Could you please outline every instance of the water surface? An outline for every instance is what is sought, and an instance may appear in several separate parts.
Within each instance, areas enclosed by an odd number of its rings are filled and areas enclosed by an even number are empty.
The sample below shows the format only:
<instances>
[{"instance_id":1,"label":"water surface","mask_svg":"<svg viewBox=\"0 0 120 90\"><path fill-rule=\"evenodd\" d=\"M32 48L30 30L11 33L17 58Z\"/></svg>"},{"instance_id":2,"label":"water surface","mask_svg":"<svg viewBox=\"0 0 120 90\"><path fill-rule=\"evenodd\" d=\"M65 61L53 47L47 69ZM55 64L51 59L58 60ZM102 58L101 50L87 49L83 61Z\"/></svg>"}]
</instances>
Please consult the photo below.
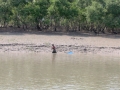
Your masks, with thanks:
<instances>
[{"instance_id":1,"label":"water surface","mask_svg":"<svg viewBox=\"0 0 120 90\"><path fill-rule=\"evenodd\" d=\"M62 54L59 53L55 54L51 54L45 53L47 54L37 53L32 53L24 54L16 53L18 54L12 53L13 54L7 53L1 53L0 56L0 90L119 90L120 88L120 62L119 57L91 55L76 54L70 55L64 53Z\"/></svg>"}]
</instances>

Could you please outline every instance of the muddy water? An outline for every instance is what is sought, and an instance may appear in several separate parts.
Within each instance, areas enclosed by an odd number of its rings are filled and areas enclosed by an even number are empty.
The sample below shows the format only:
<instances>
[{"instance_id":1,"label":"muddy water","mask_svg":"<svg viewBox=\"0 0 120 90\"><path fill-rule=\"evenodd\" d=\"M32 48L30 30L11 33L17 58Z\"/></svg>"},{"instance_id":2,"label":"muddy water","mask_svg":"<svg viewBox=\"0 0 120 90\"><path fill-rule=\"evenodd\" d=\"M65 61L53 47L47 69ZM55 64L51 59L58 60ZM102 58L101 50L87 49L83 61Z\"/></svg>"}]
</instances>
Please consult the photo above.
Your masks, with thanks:
<instances>
[{"instance_id":1,"label":"muddy water","mask_svg":"<svg viewBox=\"0 0 120 90\"><path fill-rule=\"evenodd\" d=\"M119 57L118 57L98 56L94 55L72 54L74 55L61 54L57 53L58 54L46 54L34 53L24 54L16 53L18 54L12 53L13 54L7 53L1 53L0 56L0 90L119 90L120 88L120 61Z\"/></svg>"}]
</instances>

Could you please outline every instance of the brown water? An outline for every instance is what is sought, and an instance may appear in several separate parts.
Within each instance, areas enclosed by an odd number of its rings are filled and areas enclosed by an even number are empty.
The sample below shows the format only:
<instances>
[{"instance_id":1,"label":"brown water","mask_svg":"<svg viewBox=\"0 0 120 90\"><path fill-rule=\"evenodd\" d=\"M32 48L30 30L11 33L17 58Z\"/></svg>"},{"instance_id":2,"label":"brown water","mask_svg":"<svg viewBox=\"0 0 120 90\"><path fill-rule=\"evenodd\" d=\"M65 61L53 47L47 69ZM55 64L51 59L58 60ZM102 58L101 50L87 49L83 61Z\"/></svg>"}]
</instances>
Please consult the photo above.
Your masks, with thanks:
<instances>
[{"instance_id":1,"label":"brown water","mask_svg":"<svg viewBox=\"0 0 120 90\"><path fill-rule=\"evenodd\" d=\"M98 56L96 55L88 55L78 54L68 55L64 53L62 54L56 53L58 54L42 54L34 53L24 54L16 53L18 54L12 53L13 54L5 53L1 53L0 56L0 90L119 90L120 88L120 61L119 57Z\"/></svg>"}]
</instances>

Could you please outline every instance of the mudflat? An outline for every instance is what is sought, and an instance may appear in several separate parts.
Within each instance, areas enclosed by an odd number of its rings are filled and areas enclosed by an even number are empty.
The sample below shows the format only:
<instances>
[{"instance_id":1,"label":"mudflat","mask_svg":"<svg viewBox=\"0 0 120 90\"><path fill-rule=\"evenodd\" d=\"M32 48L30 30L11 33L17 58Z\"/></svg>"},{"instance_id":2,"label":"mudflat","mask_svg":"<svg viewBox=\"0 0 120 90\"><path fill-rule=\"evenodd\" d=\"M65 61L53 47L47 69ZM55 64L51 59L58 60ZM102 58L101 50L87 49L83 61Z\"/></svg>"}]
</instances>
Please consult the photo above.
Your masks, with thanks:
<instances>
[{"instance_id":1,"label":"mudflat","mask_svg":"<svg viewBox=\"0 0 120 90\"><path fill-rule=\"evenodd\" d=\"M74 53L83 53L94 54L109 55L120 56L120 36L118 35L93 35L82 33L62 33L58 32L54 33L48 32L0 32L0 52L18 52L22 53L23 52L27 53L32 52L39 53L43 52L44 53L50 53L52 52L51 45L54 44L55 44L57 52L60 53L66 53L70 51L71 51Z\"/></svg>"}]
</instances>

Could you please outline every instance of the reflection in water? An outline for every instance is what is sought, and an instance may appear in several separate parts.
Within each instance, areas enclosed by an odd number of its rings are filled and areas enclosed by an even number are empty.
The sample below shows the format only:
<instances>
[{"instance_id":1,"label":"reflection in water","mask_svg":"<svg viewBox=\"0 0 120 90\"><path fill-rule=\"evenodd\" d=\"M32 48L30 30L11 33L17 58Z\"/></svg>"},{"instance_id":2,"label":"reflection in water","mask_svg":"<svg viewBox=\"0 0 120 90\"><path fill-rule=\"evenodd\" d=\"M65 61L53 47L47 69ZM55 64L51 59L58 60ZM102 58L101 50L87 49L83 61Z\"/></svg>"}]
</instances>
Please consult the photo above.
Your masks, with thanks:
<instances>
[{"instance_id":1,"label":"reflection in water","mask_svg":"<svg viewBox=\"0 0 120 90\"><path fill-rule=\"evenodd\" d=\"M54 63L55 62L56 54L57 53L52 53L52 62Z\"/></svg>"},{"instance_id":2,"label":"reflection in water","mask_svg":"<svg viewBox=\"0 0 120 90\"><path fill-rule=\"evenodd\" d=\"M119 58L115 57L106 57L98 56L80 55L82 54L77 55L57 54L52 54L52 58L51 59L51 54L36 54L33 53L29 54L0 54L1 55L0 60L0 90L44 90L42 89L49 90L70 90L68 89L75 90L119 90L120 86L120 71L119 73L120 67L120 63Z\"/></svg>"}]
</instances>

